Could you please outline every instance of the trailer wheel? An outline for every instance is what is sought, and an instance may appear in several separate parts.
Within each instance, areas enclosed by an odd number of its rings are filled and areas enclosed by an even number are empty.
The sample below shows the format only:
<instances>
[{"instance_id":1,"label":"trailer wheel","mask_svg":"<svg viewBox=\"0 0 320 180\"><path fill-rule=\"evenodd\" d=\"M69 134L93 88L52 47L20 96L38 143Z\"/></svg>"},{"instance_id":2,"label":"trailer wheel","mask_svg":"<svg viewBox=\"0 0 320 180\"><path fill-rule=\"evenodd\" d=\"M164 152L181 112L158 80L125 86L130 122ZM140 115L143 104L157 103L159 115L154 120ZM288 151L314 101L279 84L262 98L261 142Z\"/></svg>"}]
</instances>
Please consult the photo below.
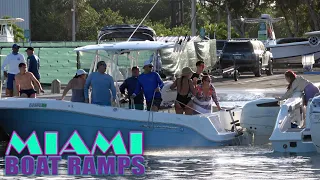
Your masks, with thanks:
<instances>
[{"instance_id":1,"label":"trailer wheel","mask_svg":"<svg viewBox=\"0 0 320 180\"><path fill-rule=\"evenodd\" d=\"M257 77L261 77L262 73L262 63L260 60L258 67L256 67L254 71L254 75Z\"/></svg>"},{"instance_id":2,"label":"trailer wheel","mask_svg":"<svg viewBox=\"0 0 320 180\"><path fill-rule=\"evenodd\" d=\"M235 81L238 81L239 77L239 73L238 70L235 70L233 74L233 77Z\"/></svg>"},{"instance_id":3,"label":"trailer wheel","mask_svg":"<svg viewBox=\"0 0 320 180\"><path fill-rule=\"evenodd\" d=\"M273 60L269 61L268 66L268 70L266 72L267 75L269 76L273 75L273 61L271 61Z\"/></svg>"}]
</instances>

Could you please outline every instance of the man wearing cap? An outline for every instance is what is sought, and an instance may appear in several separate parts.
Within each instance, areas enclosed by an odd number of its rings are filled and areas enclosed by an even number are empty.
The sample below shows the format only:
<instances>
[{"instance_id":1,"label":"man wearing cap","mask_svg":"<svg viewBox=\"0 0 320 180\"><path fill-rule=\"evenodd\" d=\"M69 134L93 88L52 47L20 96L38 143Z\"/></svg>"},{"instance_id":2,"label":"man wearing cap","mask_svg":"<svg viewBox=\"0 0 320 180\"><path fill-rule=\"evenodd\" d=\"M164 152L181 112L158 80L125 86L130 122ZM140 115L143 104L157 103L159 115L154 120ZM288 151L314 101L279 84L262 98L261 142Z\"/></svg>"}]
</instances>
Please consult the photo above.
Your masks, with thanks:
<instances>
[{"instance_id":1,"label":"man wearing cap","mask_svg":"<svg viewBox=\"0 0 320 180\"><path fill-rule=\"evenodd\" d=\"M148 111L158 111L160 107L162 101L161 94L160 92L164 85L159 74L155 72L152 72L153 65L150 61L146 61L143 68L145 72L138 76L138 82L136 86L136 88L133 94L132 93L132 97L134 97L142 91L143 91L145 98L146 98L147 108Z\"/></svg>"},{"instance_id":2,"label":"man wearing cap","mask_svg":"<svg viewBox=\"0 0 320 180\"><path fill-rule=\"evenodd\" d=\"M32 47L28 47L26 51L27 55L28 55L27 59L28 69L29 72L33 73L37 80L40 81L40 72L39 74L40 61L39 57L36 55L34 55L34 48Z\"/></svg>"},{"instance_id":3,"label":"man wearing cap","mask_svg":"<svg viewBox=\"0 0 320 180\"><path fill-rule=\"evenodd\" d=\"M139 67L135 66L131 68L132 74L132 76L126 79L123 83L119 88L121 93L124 94L125 94L125 90L127 89L129 98L134 92L135 91L138 80L138 77L140 73ZM135 109L139 110L143 110L144 108L144 97L142 92L140 92L133 100L135 101L133 102L131 102L131 97L129 100L129 108L131 108L132 103L134 103L135 107Z\"/></svg>"},{"instance_id":4,"label":"man wearing cap","mask_svg":"<svg viewBox=\"0 0 320 180\"><path fill-rule=\"evenodd\" d=\"M89 89L90 85L92 87L92 91L91 95L92 99L91 98L91 103L103 106L110 106L115 102L116 98L116 89L114 83L113 77L108 74L104 73L106 72L106 63L103 61L99 61L97 65L97 70L99 71L91 73L87 79L84 88L85 103L89 103ZM112 97L112 102L111 100Z\"/></svg>"},{"instance_id":5,"label":"man wearing cap","mask_svg":"<svg viewBox=\"0 0 320 180\"><path fill-rule=\"evenodd\" d=\"M1 68L4 72L4 76L7 77L7 84L6 91L6 95L10 97L13 97L13 91L14 87L13 83L15 79L15 75L19 73L20 72L19 68L19 64L22 63L26 63L25 59L23 55L19 53L19 50L20 46L16 44L13 44L12 49L12 53L7 56L4 61ZM6 67L8 64L9 66L8 70L6 70Z\"/></svg>"}]
</instances>

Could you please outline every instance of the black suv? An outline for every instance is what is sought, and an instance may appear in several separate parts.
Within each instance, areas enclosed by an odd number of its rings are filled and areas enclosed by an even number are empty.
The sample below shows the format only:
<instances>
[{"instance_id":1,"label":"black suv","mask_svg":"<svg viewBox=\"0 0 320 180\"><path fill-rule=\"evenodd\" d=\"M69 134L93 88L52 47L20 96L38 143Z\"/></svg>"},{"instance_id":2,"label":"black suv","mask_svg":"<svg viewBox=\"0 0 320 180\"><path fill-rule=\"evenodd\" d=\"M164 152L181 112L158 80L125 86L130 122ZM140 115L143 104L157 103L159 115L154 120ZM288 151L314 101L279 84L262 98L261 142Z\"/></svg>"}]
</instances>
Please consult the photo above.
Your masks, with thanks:
<instances>
[{"instance_id":1,"label":"black suv","mask_svg":"<svg viewBox=\"0 0 320 180\"><path fill-rule=\"evenodd\" d=\"M223 69L229 68L235 65L240 73L243 72L253 72L256 77L260 77L262 74L262 70L266 70L266 75L272 75L273 73L272 54L269 50L265 48L264 44L258 40L230 40L226 42L222 52L222 56L220 58L220 68Z\"/></svg>"}]
</instances>

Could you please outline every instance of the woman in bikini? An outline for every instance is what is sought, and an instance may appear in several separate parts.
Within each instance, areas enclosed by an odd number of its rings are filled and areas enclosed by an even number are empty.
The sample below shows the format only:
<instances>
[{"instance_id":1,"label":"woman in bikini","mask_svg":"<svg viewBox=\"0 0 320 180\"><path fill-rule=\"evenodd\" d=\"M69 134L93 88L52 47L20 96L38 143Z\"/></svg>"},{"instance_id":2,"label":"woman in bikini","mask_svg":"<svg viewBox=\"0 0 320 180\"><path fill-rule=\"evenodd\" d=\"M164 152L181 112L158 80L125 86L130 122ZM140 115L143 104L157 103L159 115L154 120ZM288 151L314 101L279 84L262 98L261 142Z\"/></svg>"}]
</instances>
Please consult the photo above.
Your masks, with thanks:
<instances>
[{"instance_id":1,"label":"woman in bikini","mask_svg":"<svg viewBox=\"0 0 320 180\"><path fill-rule=\"evenodd\" d=\"M173 90L176 88L177 88L177 96L175 104L175 108L176 114L180 114L191 115L193 114L192 106L192 101L191 99L192 95L196 93L195 88L191 79L191 75L192 76L194 72L188 67L186 67L182 69L182 71L181 78L176 79L174 83L171 85L170 89Z\"/></svg>"},{"instance_id":2,"label":"woman in bikini","mask_svg":"<svg viewBox=\"0 0 320 180\"><path fill-rule=\"evenodd\" d=\"M85 70L79 69L73 79L70 80L66 88L64 89L62 97L58 100L63 100L65 97L67 93L71 88L72 90L72 96L71 101L74 102L85 102L84 91L84 87L86 80L87 73L84 71Z\"/></svg>"},{"instance_id":3,"label":"woman in bikini","mask_svg":"<svg viewBox=\"0 0 320 180\"><path fill-rule=\"evenodd\" d=\"M207 113L211 113L212 100L213 101L214 101L219 111L221 108L219 104L214 86L211 84L211 80L210 76L206 75L205 74L202 78L202 83L197 86L196 89L196 94L194 99L193 100L193 107L195 110L194 114L196 114L203 113L203 114Z\"/></svg>"}]
</instances>

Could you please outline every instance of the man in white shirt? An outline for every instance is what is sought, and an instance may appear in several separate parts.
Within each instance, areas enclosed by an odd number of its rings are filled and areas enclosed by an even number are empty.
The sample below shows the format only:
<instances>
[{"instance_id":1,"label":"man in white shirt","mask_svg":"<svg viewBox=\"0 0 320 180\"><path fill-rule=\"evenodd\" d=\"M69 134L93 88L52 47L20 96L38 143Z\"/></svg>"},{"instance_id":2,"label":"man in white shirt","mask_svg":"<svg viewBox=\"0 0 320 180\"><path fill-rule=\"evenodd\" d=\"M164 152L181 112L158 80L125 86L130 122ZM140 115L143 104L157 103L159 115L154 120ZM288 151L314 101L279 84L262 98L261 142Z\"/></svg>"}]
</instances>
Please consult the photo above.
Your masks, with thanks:
<instances>
[{"instance_id":1,"label":"man in white shirt","mask_svg":"<svg viewBox=\"0 0 320 180\"><path fill-rule=\"evenodd\" d=\"M13 82L15 79L15 75L20 72L19 69L19 64L22 63L26 63L25 58L22 54L19 53L19 50L20 46L16 44L13 44L12 49L12 53L7 56L4 61L1 68L4 72L4 76L7 77L7 82L6 95L10 97L13 97ZM6 70L6 67L8 64L9 66L8 70Z\"/></svg>"}]
</instances>

